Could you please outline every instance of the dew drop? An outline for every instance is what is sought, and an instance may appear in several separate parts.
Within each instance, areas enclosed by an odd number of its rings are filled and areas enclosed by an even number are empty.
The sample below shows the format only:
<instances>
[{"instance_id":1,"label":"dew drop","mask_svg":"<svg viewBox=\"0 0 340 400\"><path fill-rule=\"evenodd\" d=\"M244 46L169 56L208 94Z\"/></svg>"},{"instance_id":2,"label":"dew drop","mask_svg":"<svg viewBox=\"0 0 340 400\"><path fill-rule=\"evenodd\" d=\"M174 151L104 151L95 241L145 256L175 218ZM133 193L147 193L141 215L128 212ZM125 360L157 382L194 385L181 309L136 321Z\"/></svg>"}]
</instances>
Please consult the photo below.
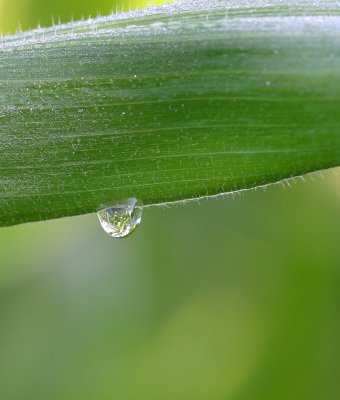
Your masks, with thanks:
<instances>
[{"instance_id":1,"label":"dew drop","mask_svg":"<svg viewBox=\"0 0 340 400\"><path fill-rule=\"evenodd\" d=\"M101 225L105 232L112 237L117 238L123 238L127 236L132 233L141 222L142 212L142 207L140 202L136 198L132 198L125 201L120 204L100 210L97 214Z\"/></svg>"}]
</instances>

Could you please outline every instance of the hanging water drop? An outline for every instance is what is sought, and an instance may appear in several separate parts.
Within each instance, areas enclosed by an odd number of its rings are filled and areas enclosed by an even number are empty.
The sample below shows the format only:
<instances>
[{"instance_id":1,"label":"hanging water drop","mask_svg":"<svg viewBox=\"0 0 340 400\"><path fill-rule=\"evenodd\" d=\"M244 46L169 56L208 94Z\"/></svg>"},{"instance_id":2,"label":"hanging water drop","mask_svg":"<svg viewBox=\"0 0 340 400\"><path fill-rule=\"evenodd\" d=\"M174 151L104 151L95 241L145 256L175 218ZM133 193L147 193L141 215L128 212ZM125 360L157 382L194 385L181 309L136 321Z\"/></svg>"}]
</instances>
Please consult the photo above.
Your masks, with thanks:
<instances>
[{"instance_id":1,"label":"hanging water drop","mask_svg":"<svg viewBox=\"0 0 340 400\"><path fill-rule=\"evenodd\" d=\"M132 233L141 222L142 212L142 208L140 203L136 198L132 198L125 201L120 204L100 210L97 214L101 225L105 232L111 236L115 238L123 238L127 236Z\"/></svg>"}]
</instances>

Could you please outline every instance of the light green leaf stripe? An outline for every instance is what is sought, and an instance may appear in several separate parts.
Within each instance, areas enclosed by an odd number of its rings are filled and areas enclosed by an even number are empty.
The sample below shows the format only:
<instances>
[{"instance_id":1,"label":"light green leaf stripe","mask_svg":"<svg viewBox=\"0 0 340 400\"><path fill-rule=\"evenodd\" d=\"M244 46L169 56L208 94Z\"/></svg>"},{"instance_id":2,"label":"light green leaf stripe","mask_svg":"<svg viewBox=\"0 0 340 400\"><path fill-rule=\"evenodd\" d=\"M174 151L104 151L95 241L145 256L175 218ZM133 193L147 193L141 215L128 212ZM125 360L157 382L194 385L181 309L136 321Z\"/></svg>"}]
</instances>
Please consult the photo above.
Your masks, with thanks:
<instances>
[{"instance_id":1,"label":"light green leaf stripe","mask_svg":"<svg viewBox=\"0 0 340 400\"><path fill-rule=\"evenodd\" d=\"M0 45L0 226L93 212L124 198L136 197L148 205L178 201L255 187L340 164L340 6L338 2L294 1L177 1L164 6L38 30L4 38Z\"/></svg>"}]
</instances>

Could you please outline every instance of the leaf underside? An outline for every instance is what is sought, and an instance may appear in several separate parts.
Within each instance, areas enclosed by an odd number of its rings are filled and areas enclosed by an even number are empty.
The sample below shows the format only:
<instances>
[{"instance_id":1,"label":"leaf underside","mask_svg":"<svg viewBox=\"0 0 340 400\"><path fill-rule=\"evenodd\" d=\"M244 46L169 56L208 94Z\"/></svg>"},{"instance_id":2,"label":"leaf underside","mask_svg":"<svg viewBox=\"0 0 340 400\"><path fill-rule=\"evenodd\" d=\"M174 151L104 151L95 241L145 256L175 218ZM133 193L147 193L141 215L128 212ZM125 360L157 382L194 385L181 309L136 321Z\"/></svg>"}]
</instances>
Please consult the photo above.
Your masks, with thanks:
<instances>
[{"instance_id":1,"label":"leaf underside","mask_svg":"<svg viewBox=\"0 0 340 400\"><path fill-rule=\"evenodd\" d=\"M250 188L340 164L340 7L331 2L299 1L198 1L192 2L176 1L172 4L146 10L33 31L4 38L0 44L0 226L6 226L26 222L94 212L125 198L136 197L146 205L166 203Z\"/></svg>"}]
</instances>

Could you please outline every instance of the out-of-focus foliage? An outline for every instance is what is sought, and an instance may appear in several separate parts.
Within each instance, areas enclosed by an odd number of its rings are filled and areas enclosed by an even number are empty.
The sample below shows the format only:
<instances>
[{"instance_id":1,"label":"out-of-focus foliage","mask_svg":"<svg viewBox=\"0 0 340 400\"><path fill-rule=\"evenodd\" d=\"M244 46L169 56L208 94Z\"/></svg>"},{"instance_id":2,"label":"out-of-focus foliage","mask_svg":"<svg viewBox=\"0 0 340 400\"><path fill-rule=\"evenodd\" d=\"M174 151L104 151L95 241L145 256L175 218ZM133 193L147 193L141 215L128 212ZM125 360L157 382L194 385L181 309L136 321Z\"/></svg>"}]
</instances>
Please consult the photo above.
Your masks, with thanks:
<instances>
[{"instance_id":1,"label":"out-of-focus foliage","mask_svg":"<svg viewBox=\"0 0 340 400\"><path fill-rule=\"evenodd\" d=\"M277 186L239 196L168 209L145 210L143 223L134 235L124 240L113 240L102 232L95 215L0 229L0 398L14 400L157 400L220 400L278 400L339 400L340 342L340 176L327 171L324 175L297 181L290 187Z\"/></svg>"},{"instance_id":2,"label":"out-of-focus foliage","mask_svg":"<svg viewBox=\"0 0 340 400\"><path fill-rule=\"evenodd\" d=\"M113 240L102 232L94 215L0 230L1 253L0 308L0 356L1 396L5 399L29 399L84 400L118 398L122 400L149 399L233 399L237 400L260 399L324 399L335 400L339 398L340 322L340 225L340 191L331 186L340 179L328 173L328 180L299 182L291 188L276 187L222 200L169 209L145 210L143 225L127 240Z\"/></svg>"},{"instance_id":3,"label":"out-of-focus foliage","mask_svg":"<svg viewBox=\"0 0 340 400\"><path fill-rule=\"evenodd\" d=\"M2 34L11 33L21 30L34 29L39 25L44 26L49 26L59 21L64 22L68 22L72 20L78 20L82 18L94 17L98 15L107 15L113 12L134 9L145 6L149 4L155 5L164 3L164 0L131 0L127 1L121 0L68 0L49 1L43 0L0 0L0 31Z\"/></svg>"}]
</instances>

